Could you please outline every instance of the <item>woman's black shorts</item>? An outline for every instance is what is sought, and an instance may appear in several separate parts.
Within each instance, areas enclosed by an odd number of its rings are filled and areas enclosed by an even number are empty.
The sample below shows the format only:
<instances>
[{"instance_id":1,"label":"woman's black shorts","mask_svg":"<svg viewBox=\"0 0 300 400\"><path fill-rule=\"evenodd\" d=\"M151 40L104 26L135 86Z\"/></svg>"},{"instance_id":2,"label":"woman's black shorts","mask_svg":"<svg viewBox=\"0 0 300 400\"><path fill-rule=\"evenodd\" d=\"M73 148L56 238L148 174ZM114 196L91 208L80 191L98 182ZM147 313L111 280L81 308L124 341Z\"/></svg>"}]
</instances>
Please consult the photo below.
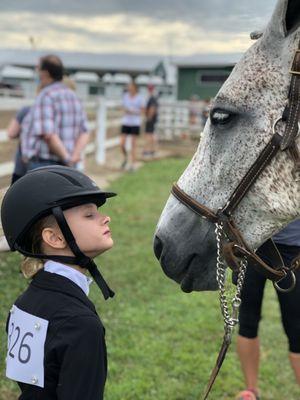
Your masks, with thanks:
<instances>
[{"instance_id":1,"label":"woman's black shorts","mask_svg":"<svg viewBox=\"0 0 300 400\"><path fill-rule=\"evenodd\" d=\"M136 135L136 136L140 134L140 127L138 126L134 126L122 125L121 130L121 134L132 135Z\"/></svg>"},{"instance_id":2,"label":"woman's black shorts","mask_svg":"<svg viewBox=\"0 0 300 400\"><path fill-rule=\"evenodd\" d=\"M257 271L249 264L246 272L246 276L241 296L242 301L240 310L239 319L240 324L239 331L240 335L247 338L257 338L259 323L262 317L261 313L264 289L266 282L266 277ZM285 293L276 292L280 306L282 323L289 342L289 351L296 353L300 353L300 309L299 305L300 301L300 270L298 269L295 273L297 279L295 288L291 292ZM289 246L281 244L276 244L286 266L290 266L292 260L299 254L300 248L295 246ZM272 265L272 260L269 259L264 249L264 245L262 245L257 252L258 254L267 264ZM291 284L290 278L287 278L279 284L282 286Z\"/></svg>"}]
</instances>

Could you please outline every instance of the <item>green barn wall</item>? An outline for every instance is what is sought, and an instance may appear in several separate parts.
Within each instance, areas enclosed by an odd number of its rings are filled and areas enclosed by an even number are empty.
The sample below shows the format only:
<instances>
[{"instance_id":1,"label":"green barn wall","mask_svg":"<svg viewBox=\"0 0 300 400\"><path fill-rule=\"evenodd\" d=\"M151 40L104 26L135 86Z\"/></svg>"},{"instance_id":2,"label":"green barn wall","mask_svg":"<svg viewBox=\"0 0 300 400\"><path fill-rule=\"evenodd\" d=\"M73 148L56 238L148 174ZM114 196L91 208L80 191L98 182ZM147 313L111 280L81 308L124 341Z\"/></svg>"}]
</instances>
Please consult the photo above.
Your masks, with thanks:
<instances>
[{"instance_id":1,"label":"green barn wall","mask_svg":"<svg viewBox=\"0 0 300 400\"><path fill-rule=\"evenodd\" d=\"M215 75L228 77L233 68L234 67L223 67L219 68L213 67L211 68L207 67L203 68L197 67L182 67L178 66L177 95L178 100L185 100L190 99L190 97L194 95L198 95L200 99L204 99L214 97L217 93L222 85L222 83L216 82L201 82L201 75Z\"/></svg>"}]
</instances>

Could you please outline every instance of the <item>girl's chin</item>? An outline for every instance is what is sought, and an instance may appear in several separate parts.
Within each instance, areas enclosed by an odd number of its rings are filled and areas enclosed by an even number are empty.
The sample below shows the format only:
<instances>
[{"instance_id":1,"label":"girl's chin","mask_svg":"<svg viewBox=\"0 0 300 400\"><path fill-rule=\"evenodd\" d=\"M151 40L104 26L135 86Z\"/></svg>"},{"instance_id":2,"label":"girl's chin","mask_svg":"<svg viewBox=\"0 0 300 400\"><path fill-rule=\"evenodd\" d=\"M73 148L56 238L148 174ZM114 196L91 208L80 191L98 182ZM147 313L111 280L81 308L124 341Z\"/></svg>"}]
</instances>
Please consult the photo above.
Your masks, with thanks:
<instances>
[{"instance_id":1,"label":"girl's chin","mask_svg":"<svg viewBox=\"0 0 300 400\"><path fill-rule=\"evenodd\" d=\"M91 258L94 258L109 250L113 247L113 240L111 240L110 243L108 243L100 249L91 250L87 251L83 251L83 253L87 256Z\"/></svg>"}]
</instances>

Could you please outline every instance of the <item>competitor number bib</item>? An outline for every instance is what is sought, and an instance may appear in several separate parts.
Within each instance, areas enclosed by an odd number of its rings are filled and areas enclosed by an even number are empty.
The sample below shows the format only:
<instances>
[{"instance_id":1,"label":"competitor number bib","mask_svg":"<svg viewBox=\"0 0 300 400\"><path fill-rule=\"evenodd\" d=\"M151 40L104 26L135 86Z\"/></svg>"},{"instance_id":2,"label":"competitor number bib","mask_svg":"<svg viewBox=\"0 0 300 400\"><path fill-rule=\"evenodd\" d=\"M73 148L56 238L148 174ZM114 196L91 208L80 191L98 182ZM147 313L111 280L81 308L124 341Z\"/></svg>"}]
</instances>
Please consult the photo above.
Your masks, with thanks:
<instances>
[{"instance_id":1,"label":"competitor number bib","mask_svg":"<svg viewBox=\"0 0 300 400\"><path fill-rule=\"evenodd\" d=\"M6 362L6 376L13 380L37 386L44 387L44 347L48 325L48 321L23 311L18 308L17 306L13 305L10 315L8 330L8 346Z\"/></svg>"}]
</instances>

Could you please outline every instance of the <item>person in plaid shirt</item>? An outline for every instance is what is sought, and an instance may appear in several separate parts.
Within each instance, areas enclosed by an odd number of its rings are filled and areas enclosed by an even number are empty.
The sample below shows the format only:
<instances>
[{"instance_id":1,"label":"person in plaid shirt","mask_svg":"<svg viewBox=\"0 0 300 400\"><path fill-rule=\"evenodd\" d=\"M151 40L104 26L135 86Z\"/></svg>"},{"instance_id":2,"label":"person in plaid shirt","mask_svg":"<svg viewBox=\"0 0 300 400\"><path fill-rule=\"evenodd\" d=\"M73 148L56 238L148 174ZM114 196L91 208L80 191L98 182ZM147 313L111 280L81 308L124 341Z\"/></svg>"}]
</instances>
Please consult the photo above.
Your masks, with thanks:
<instances>
[{"instance_id":1,"label":"person in plaid shirt","mask_svg":"<svg viewBox=\"0 0 300 400\"><path fill-rule=\"evenodd\" d=\"M75 93L62 82L64 69L62 62L56 55L48 55L40 59L38 67L38 72L42 89L35 101L27 116L24 119L22 124L21 147L22 155L24 160L27 164L27 170L31 170L41 166L57 164L71 166L75 167L81 160L82 152L88 141L89 137L87 126L87 118L81 103Z\"/></svg>"}]
</instances>

